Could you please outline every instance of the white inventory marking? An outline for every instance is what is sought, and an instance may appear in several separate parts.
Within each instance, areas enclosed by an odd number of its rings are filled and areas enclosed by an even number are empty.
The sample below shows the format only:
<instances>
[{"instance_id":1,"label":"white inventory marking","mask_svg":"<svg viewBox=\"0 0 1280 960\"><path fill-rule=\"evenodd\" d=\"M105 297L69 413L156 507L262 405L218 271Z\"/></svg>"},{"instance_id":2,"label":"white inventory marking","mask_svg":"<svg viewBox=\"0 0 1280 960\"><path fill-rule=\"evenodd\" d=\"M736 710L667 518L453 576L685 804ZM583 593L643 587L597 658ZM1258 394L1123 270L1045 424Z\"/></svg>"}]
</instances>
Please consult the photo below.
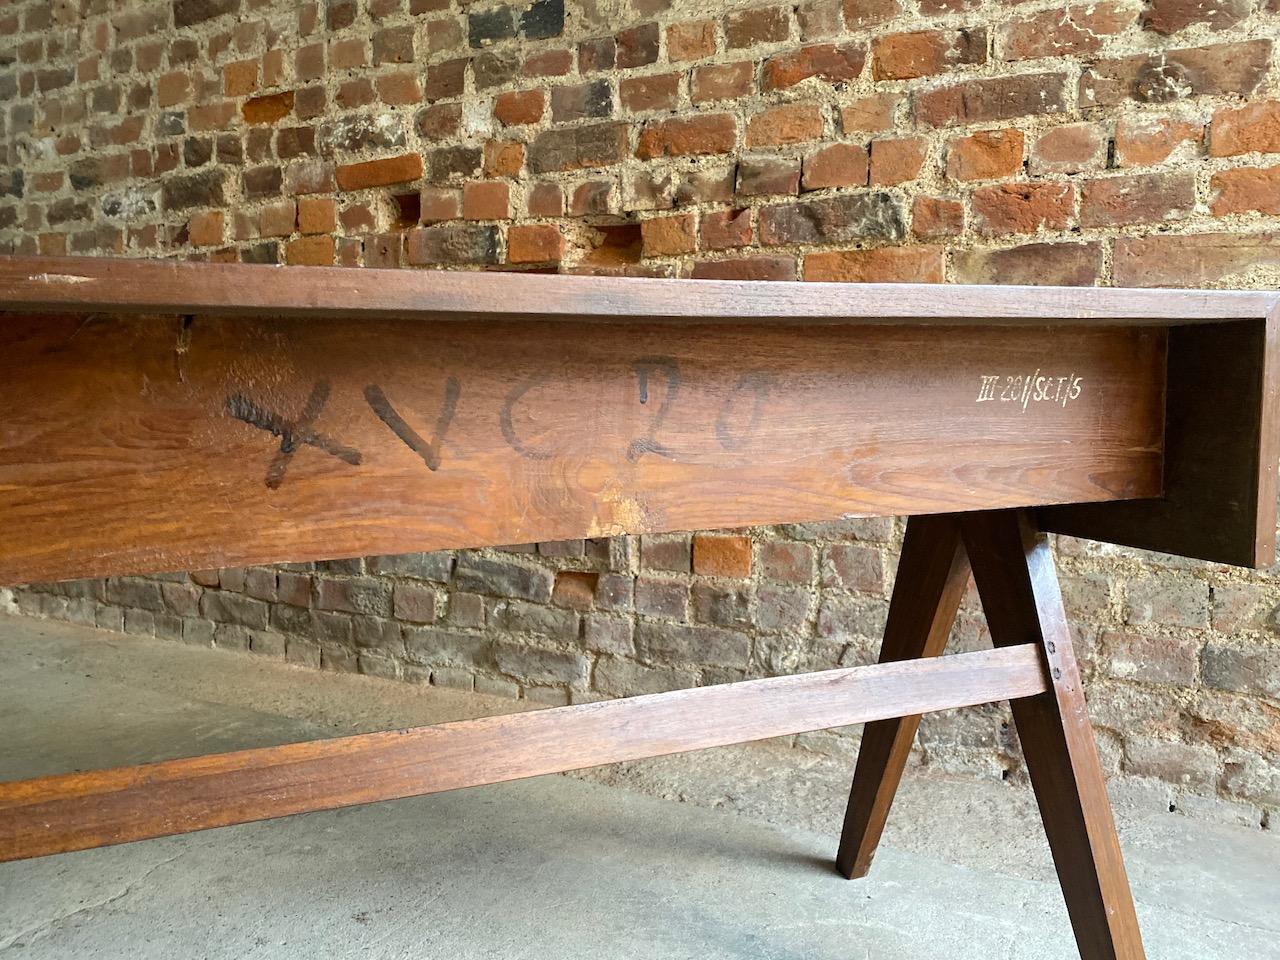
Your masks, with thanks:
<instances>
[{"instance_id":1,"label":"white inventory marking","mask_svg":"<svg viewBox=\"0 0 1280 960\"><path fill-rule=\"evenodd\" d=\"M1081 396L1083 380L1073 372L1059 376L1043 375L1038 367L1032 375L982 375L976 402L998 401L1003 403L1014 402L1025 412L1031 404L1051 402L1065 408L1069 402Z\"/></svg>"}]
</instances>

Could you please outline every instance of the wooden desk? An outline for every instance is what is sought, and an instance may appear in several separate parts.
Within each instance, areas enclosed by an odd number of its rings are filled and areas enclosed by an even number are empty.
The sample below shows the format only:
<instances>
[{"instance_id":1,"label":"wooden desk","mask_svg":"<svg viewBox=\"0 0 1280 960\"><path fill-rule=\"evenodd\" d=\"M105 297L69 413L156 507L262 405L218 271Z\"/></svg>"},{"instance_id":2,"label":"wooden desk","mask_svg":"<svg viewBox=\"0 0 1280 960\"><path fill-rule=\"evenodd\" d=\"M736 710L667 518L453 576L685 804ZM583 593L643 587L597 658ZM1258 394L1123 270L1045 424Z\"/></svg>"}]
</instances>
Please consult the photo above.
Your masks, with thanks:
<instances>
[{"instance_id":1,"label":"wooden desk","mask_svg":"<svg viewBox=\"0 0 1280 960\"><path fill-rule=\"evenodd\" d=\"M924 712L1010 699L1082 957L1138 959L1143 952L1046 536L1052 531L1252 567L1273 562L1276 494L1277 296L1271 293L668 281L479 273L435 273L73 259L0 258L5 349L0 367L0 584L869 515L910 515L879 664L404 730L0 784L0 860L23 858L866 721L837 863L849 878L868 871L919 721ZM995 649L939 658L971 572L989 621Z\"/></svg>"}]
</instances>

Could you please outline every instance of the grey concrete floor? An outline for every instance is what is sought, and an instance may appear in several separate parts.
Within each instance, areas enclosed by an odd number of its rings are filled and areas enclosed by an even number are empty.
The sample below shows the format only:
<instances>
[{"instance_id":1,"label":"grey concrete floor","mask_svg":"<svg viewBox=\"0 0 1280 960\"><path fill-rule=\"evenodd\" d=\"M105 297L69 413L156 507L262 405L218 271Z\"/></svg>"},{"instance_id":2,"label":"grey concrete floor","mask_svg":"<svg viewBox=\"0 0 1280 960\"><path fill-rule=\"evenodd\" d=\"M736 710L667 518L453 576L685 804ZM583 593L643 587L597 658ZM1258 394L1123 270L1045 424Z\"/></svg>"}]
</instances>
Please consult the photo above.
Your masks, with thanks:
<instances>
[{"instance_id":1,"label":"grey concrete floor","mask_svg":"<svg viewBox=\"0 0 1280 960\"><path fill-rule=\"evenodd\" d=\"M0 958L19 958L477 958L689 958L1046 960L1077 956L1030 796L1007 786L913 775L904 786L871 878L849 883L830 870L848 772L847 762L767 744L724 749L517 783L297 817L0 866ZM0 780L509 711L520 705L475 695L302 670L245 656L109 634L67 625L0 618ZM1151 960L1280 959L1280 839L1274 833L1134 809L1121 798L1117 813Z\"/></svg>"}]
</instances>

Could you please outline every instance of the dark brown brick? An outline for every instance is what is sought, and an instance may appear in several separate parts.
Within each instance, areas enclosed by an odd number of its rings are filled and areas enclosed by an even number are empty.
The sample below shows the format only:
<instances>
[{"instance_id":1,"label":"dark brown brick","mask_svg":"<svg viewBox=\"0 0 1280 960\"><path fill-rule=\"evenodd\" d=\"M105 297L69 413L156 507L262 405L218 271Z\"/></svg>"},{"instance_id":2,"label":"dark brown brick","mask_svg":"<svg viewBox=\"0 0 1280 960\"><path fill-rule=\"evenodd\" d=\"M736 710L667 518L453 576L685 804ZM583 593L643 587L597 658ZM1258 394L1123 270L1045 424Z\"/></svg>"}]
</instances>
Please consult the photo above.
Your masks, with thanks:
<instances>
[{"instance_id":1,"label":"dark brown brick","mask_svg":"<svg viewBox=\"0 0 1280 960\"><path fill-rule=\"evenodd\" d=\"M914 113L919 123L930 126L940 126L959 123L983 123L1014 119L1025 116L1063 113L1067 108L1065 85L1067 78L1063 73L1038 73L969 81L931 88L913 94Z\"/></svg>"},{"instance_id":2,"label":"dark brown brick","mask_svg":"<svg viewBox=\"0 0 1280 960\"><path fill-rule=\"evenodd\" d=\"M627 126L610 122L589 125L544 131L538 134L528 148L528 163L531 171L536 174L609 166L623 160L627 146Z\"/></svg>"},{"instance_id":3,"label":"dark brown brick","mask_svg":"<svg viewBox=\"0 0 1280 960\"><path fill-rule=\"evenodd\" d=\"M1130 101L1149 103L1167 103L1195 96L1232 94L1247 95L1255 91L1263 79L1271 61L1273 42L1268 39L1246 41L1101 60L1083 71L1079 85L1079 102L1082 107L1115 106Z\"/></svg>"},{"instance_id":4,"label":"dark brown brick","mask_svg":"<svg viewBox=\"0 0 1280 960\"><path fill-rule=\"evenodd\" d=\"M1000 249L977 249L958 251L954 257L955 279L960 283L1091 286L1099 281L1103 265L1103 255L1100 243L1035 243Z\"/></svg>"},{"instance_id":5,"label":"dark brown brick","mask_svg":"<svg viewBox=\"0 0 1280 960\"><path fill-rule=\"evenodd\" d=\"M903 213L898 200L889 194L877 192L832 197L786 205L763 207L759 215L759 236L761 245L832 243L871 239L900 240L905 233Z\"/></svg>"}]
</instances>

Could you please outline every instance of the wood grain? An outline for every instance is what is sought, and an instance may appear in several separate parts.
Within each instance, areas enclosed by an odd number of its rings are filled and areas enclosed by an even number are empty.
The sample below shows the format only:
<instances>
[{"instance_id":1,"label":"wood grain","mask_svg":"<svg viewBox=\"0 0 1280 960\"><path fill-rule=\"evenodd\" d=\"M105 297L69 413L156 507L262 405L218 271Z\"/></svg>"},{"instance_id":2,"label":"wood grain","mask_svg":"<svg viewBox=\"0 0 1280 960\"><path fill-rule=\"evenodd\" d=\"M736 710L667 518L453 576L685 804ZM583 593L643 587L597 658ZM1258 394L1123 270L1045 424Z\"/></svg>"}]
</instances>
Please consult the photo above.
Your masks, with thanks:
<instances>
[{"instance_id":1,"label":"wood grain","mask_svg":"<svg viewBox=\"0 0 1280 960\"><path fill-rule=\"evenodd\" d=\"M1127 327L810 327L486 322L26 314L3 317L6 348L0 359L0 584L651 532L1156 496L1160 493L1165 330ZM1008 385L1037 374L1047 402Z\"/></svg>"},{"instance_id":2,"label":"wood grain","mask_svg":"<svg viewBox=\"0 0 1280 960\"><path fill-rule=\"evenodd\" d=\"M970 567L961 539L959 516L952 515L911 517L908 522L891 599L879 661L885 663L936 657L943 653L960 603L970 579ZM876 721L866 726L862 737L836 861L837 870L848 879L864 877L869 871L921 720L919 714Z\"/></svg>"},{"instance_id":3,"label":"wood grain","mask_svg":"<svg viewBox=\"0 0 1280 960\"><path fill-rule=\"evenodd\" d=\"M121 313L178 311L211 315L338 316L359 320L375 317L455 319L484 316L530 320L575 317L607 322L640 319L762 321L898 322L903 319L931 323L1011 322L1037 325L1045 321L1110 321L1164 325L1264 317L1280 297L1273 291L1148 290L1077 287L937 286L914 284L863 284L643 279L526 274L296 267L88 258L0 257L0 300L8 310L85 310Z\"/></svg>"},{"instance_id":4,"label":"wood grain","mask_svg":"<svg viewBox=\"0 0 1280 960\"><path fill-rule=\"evenodd\" d=\"M439 725L0 784L0 862L294 814L501 782L597 765L859 723L891 716L952 708L1042 693L1047 683L1038 649L1030 646L963 654L928 661L888 664L758 680Z\"/></svg>"},{"instance_id":5,"label":"wood grain","mask_svg":"<svg viewBox=\"0 0 1280 960\"><path fill-rule=\"evenodd\" d=\"M1050 677L1050 689L1039 696L1013 701L1012 712L1082 960L1143 960L1145 955L1062 601L1050 546L1022 511L971 514L963 518L963 537L994 644L1000 649L1024 644L1030 639L1042 648Z\"/></svg>"},{"instance_id":6,"label":"wood grain","mask_svg":"<svg viewBox=\"0 0 1280 960\"><path fill-rule=\"evenodd\" d=\"M1275 561L1277 485L1277 459L1280 454L1280 320L1274 311L1270 318L1204 327L1177 327L1169 330L1164 495L1161 499L1130 503L1113 510L1086 505L1041 510L1037 522L1046 530L1216 562L1253 567L1270 567Z\"/></svg>"}]
</instances>

